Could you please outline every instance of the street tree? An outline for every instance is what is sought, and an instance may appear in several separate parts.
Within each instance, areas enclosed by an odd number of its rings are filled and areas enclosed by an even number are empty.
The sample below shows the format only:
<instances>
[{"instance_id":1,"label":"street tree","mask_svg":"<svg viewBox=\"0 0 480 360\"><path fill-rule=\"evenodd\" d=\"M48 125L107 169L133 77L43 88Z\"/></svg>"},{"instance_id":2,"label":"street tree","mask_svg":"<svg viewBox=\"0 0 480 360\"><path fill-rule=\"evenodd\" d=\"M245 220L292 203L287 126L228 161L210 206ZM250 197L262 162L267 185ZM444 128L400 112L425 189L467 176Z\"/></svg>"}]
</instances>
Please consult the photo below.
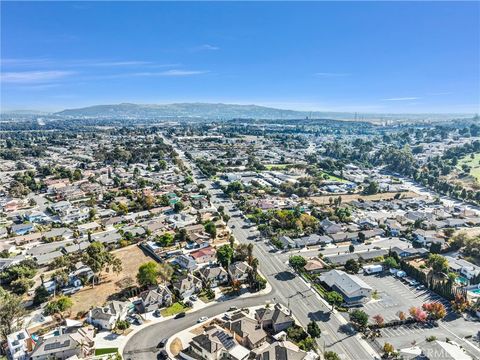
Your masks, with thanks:
<instances>
[{"instance_id":1,"label":"street tree","mask_svg":"<svg viewBox=\"0 0 480 360\"><path fill-rule=\"evenodd\" d=\"M307 326L307 333L313 338L319 338L321 334L321 332L320 328L316 322L312 320Z\"/></svg>"},{"instance_id":2,"label":"street tree","mask_svg":"<svg viewBox=\"0 0 480 360\"><path fill-rule=\"evenodd\" d=\"M298 255L294 255L289 258L289 265L297 271L299 271L307 264L307 260L302 256Z\"/></svg>"}]
</instances>

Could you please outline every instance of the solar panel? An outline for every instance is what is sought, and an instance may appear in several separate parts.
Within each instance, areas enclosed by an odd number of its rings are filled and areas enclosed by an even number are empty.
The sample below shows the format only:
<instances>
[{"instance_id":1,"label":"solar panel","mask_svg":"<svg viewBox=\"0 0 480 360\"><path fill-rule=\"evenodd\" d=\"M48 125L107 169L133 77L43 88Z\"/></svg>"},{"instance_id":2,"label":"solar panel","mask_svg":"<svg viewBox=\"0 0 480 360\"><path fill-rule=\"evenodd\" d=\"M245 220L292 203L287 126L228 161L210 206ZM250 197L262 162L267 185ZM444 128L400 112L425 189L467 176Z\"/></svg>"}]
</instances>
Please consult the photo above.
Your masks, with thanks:
<instances>
[{"instance_id":1,"label":"solar panel","mask_svg":"<svg viewBox=\"0 0 480 360\"><path fill-rule=\"evenodd\" d=\"M63 343L57 342L46 344L44 348L46 352L47 351L53 350L65 347L68 347L70 344L70 340L65 340Z\"/></svg>"}]
</instances>

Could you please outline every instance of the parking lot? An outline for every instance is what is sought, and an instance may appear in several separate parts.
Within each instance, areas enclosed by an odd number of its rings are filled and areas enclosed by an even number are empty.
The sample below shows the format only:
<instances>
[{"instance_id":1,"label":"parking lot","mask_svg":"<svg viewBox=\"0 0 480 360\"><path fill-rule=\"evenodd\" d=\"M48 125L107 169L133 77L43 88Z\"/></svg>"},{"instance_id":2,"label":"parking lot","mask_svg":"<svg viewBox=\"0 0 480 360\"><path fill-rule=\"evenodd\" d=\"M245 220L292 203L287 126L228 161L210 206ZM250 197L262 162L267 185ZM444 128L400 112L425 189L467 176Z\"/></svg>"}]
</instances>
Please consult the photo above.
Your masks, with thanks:
<instances>
[{"instance_id":1,"label":"parking lot","mask_svg":"<svg viewBox=\"0 0 480 360\"><path fill-rule=\"evenodd\" d=\"M401 310L407 314L410 307L415 306L420 306L424 303L429 302L440 302L444 304L447 310L447 315L451 310L449 302L427 289L418 290L415 286L411 286L392 275L365 275L359 274L358 276L378 292L378 300L373 299L364 305L363 309L371 318L380 313L384 318L386 322L394 320L398 320L398 314Z\"/></svg>"}]
</instances>

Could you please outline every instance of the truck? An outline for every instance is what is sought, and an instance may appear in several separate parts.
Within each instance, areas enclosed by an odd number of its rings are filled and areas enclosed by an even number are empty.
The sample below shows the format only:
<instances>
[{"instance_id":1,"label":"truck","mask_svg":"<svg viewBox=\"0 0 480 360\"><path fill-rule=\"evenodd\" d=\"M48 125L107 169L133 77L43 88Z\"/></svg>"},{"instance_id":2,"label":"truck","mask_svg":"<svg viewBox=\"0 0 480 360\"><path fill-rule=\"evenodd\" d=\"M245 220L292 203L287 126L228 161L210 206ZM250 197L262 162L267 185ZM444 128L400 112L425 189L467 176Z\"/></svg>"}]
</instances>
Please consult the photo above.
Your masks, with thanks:
<instances>
[{"instance_id":1,"label":"truck","mask_svg":"<svg viewBox=\"0 0 480 360\"><path fill-rule=\"evenodd\" d=\"M370 274L379 273L383 271L383 266L379 264L374 264L376 265L369 265L363 266L363 270L365 274Z\"/></svg>"}]
</instances>

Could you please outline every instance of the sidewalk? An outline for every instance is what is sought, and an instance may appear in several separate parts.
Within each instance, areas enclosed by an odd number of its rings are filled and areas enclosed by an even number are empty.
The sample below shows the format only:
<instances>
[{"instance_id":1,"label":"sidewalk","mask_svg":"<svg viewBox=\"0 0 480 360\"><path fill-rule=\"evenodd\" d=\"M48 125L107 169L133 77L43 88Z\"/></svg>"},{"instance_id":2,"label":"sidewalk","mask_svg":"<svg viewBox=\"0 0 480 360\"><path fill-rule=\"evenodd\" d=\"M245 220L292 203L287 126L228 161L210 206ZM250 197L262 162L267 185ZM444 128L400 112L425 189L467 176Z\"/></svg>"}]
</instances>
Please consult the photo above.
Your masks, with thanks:
<instances>
[{"instance_id":1,"label":"sidewalk","mask_svg":"<svg viewBox=\"0 0 480 360\"><path fill-rule=\"evenodd\" d=\"M144 324L140 325L133 325L129 328L133 330L126 335L117 335L107 331L99 332L95 338L95 346L98 348L108 348L117 347L120 354L122 354L125 346L130 338L139 331L152 325L174 318L175 315L164 317L157 317L153 316L153 312L141 315L146 320ZM266 288L258 292L254 293L247 292L238 296L226 297L221 300L217 299L207 303L200 300L195 301L192 309L187 312L191 313L222 302L234 299L256 297L265 295L271 292L272 288L268 281Z\"/></svg>"}]
</instances>

